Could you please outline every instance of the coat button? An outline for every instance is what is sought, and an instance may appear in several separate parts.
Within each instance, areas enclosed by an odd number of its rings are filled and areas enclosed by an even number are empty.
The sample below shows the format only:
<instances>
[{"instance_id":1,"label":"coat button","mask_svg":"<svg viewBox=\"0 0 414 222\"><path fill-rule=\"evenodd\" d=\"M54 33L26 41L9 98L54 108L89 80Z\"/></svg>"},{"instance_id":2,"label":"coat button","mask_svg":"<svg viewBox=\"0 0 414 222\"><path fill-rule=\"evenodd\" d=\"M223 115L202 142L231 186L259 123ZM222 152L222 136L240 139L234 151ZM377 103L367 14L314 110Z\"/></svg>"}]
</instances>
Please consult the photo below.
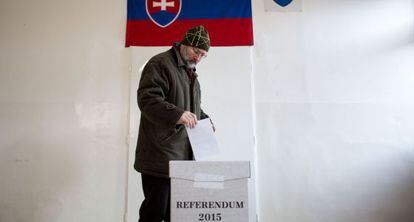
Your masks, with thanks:
<instances>
[{"instance_id":1,"label":"coat button","mask_svg":"<svg viewBox=\"0 0 414 222\"><path fill-rule=\"evenodd\" d=\"M169 104L165 107L169 110L174 109L174 106L171 104Z\"/></svg>"}]
</instances>

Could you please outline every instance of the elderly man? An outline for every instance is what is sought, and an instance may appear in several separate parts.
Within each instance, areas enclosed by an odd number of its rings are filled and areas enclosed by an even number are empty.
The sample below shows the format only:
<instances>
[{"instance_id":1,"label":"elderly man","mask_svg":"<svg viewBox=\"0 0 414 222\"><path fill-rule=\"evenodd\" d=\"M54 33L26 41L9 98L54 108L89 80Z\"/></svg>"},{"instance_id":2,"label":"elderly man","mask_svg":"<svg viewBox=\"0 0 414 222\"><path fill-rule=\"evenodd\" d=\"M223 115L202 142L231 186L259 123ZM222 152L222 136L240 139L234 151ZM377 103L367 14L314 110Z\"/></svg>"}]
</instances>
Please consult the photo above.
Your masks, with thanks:
<instances>
[{"instance_id":1,"label":"elderly man","mask_svg":"<svg viewBox=\"0 0 414 222\"><path fill-rule=\"evenodd\" d=\"M153 222L170 221L170 180L168 174L170 160L193 160L193 154L186 131L185 126L192 128L196 125L197 121L208 117L200 107L201 99L200 85L197 79L196 66L206 56L210 46L210 39L207 31L202 25L190 29L186 32L182 41L174 44L172 48L151 58L146 65L143 70L138 90L138 105L141 111L141 117L134 169L141 173L143 191L145 199L141 205L139 222Z\"/></svg>"}]
</instances>

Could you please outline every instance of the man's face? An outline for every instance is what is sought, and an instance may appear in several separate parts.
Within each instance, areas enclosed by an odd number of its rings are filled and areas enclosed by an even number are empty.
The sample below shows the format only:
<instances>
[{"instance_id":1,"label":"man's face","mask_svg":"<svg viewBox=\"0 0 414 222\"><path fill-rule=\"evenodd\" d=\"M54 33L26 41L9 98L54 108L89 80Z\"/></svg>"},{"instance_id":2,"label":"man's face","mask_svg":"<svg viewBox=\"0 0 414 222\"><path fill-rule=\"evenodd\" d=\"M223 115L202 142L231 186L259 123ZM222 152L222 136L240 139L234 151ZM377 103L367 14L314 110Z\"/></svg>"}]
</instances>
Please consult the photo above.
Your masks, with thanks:
<instances>
[{"instance_id":1,"label":"man's face","mask_svg":"<svg viewBox=\"0 0 414 222\"><path fill-rule=\"evenodd\" d=\"M195 67L203 58L207 57L207 51L197 48L189 46L182 45L181 52L182 55L184 59L187 63L190 68L195 68Z\"/></svg>"}]
</instances>

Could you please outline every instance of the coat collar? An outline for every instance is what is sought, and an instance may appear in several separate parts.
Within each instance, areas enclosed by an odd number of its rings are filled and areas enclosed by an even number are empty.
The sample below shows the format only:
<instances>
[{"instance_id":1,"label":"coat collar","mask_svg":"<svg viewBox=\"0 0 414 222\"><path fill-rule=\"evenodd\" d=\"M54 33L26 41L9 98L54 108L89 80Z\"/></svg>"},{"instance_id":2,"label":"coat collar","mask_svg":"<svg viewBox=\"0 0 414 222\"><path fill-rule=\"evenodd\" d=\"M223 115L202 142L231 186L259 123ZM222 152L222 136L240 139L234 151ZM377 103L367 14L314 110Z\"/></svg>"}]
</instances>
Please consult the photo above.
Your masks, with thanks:
<instances>
[{"instance_id":1,"label":"coat collar","mask_svg":"<svg viewBox=\"0 0 414 222\"><path fill-rule=\"evenodd\" d=\"M185 69L186 64L184 60L181 55L180 50L180 44L178 43L174 43L173 48L172 46L176 59L177 57L177 63L178 67L184 67Z\"/></svg>"}]
</instances>

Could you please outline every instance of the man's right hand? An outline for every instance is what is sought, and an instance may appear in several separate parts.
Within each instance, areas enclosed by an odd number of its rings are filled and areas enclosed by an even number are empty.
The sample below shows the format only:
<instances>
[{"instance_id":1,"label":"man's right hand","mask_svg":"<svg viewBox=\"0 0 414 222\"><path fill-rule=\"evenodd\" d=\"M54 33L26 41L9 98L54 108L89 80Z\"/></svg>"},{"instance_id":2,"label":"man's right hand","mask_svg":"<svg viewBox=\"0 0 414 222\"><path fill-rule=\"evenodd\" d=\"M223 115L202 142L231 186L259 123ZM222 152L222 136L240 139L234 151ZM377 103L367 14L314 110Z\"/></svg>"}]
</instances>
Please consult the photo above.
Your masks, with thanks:
<instances>
[{"instance_id":1,"label":"man's right hand","mask_svg":"<svg viewBox=\"0 0 414 222\"><path fill-rule=\"evenodd\" d=\"M197 116L194 114L188 111L185 111L177 122L177 124L183 124L188 127L193 128L194 128L197 122Z\"/></svg>"}]
</instances>

